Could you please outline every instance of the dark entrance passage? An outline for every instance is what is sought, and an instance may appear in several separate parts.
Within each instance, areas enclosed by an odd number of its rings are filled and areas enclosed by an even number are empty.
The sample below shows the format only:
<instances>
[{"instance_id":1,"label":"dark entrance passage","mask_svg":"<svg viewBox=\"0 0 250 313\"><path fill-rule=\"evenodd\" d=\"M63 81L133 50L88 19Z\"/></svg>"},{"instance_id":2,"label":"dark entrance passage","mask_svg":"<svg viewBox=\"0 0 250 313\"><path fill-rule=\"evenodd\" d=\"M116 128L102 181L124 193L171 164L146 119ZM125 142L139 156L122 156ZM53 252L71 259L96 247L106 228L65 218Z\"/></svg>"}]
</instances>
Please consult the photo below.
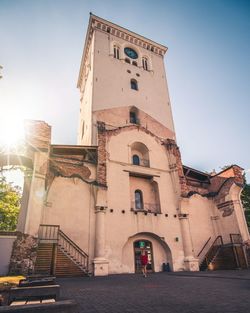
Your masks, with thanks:
<instances>
[{"instance_id":1,"label":"dark entrance passage","mask_svg":"<svg viewBox=\"0 0 250 313\"><path fill-rule=\"evenodd\" d=\"M152 243L150 241L146 240L138 240L134 242L134 250L135 268L135 273L141 273L141 265L140 258L141 252L143 249L146 250L146 254L147 252L149 262L147 266L147 270L150 272L152 272L154 271L153 258Z\"/></svg>"}]
</instances>

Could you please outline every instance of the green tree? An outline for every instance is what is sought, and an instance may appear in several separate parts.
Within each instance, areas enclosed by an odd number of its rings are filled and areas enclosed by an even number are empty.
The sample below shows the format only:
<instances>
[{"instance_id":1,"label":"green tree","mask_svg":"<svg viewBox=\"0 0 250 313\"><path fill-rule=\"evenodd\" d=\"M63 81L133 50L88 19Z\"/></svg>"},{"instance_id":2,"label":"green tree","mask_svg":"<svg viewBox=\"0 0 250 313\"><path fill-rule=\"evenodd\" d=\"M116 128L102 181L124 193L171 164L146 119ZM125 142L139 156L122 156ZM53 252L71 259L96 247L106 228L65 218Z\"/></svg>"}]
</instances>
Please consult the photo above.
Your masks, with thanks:
<instances>
[{"instance_id":1,"label":"green tree","mask_svg":"<svg viewBox=\"0 0 250 313\"><path fill-rule=\"evenodd\" d=\"M20 208L20 203L21 195L20 188L12 186L12 184L6 182L6 180L2 175L0 178L0 230L8 231L12 231L16 230L18 216Z\"/></svg>"},{"instance_id":2,"label":"green tree","mask_svg":"<svg viewBox=\"0 0 250 313\"><path fill-rule=\"evenodd\" d=\"M247 223L250 228L250 184L245 184L245 185L241 194L241 199L243 206L245 210L245 214Z\"/></svg>"}]
</instances>

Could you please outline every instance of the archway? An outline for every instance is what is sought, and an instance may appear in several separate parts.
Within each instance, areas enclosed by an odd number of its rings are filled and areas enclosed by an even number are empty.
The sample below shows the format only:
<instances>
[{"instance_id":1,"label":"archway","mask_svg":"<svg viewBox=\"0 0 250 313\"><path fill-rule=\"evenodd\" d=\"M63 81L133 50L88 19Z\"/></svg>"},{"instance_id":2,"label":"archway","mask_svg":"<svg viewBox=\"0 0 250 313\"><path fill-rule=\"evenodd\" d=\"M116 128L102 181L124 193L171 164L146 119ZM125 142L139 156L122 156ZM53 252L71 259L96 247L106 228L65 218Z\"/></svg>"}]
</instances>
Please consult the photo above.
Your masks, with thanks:
<instances>
[{"instance_id":1,"label":"archway","mask_svg":"<svg viewBox=\"0 0 250 313\"><path fill-rule=\"evenodd\" d=\"M138 263L139 253L139 247L140 243L138 242L144 243L148 246L147 248L150 253L150 258L151 258L149 267L152 267L149 269L155 272L159 272L163 270L163 263L169 263L170 268L172 268L172 256L171 251L168 245L163 238L154 233L148 232L140 232L135 234L128 238L128 239L124 245L122 251L122 260L124 272L135 273L140 271L139 262Z\"/></svg>"}]
</instances>

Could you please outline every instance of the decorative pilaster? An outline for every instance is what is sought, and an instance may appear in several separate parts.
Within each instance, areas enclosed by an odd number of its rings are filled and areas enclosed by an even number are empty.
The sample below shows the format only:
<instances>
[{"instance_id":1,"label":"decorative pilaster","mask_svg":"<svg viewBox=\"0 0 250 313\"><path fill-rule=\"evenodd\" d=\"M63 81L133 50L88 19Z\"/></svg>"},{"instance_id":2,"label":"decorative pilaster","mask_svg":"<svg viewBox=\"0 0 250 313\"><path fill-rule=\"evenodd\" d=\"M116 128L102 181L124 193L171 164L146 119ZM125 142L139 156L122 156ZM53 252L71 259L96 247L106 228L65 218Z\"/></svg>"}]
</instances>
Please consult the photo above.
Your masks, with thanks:
<instances>
[{"instance_id":1,"label":"decorative pilaster","mask_svg":"<svg viewBox=\"0 0 250 313\"><path fill-rule=\"evenodd\" d=\"M97 276L103 276L108 275L108 260L106 260L105 255L105 218L106 208L102 206L97 206L95 210L96 217L95 226L95 257L93 261L94 267L94 275Z\"/></svg>"},{"instance_id":2,"label":"decorative pilaster","mask_svg":"<svg viewBox=\"0 0 250 313\"><path fill-rule=\"evenodd\" d=\"M192 243L191 236L189 228L188 214L185 214L181 213L180 215L179 213L179 218L181 226L183 244L184 254L185 258L184 259L185 269L188 271L199 271L199 260L194 257Z\"/></svg>"}]
</instances>

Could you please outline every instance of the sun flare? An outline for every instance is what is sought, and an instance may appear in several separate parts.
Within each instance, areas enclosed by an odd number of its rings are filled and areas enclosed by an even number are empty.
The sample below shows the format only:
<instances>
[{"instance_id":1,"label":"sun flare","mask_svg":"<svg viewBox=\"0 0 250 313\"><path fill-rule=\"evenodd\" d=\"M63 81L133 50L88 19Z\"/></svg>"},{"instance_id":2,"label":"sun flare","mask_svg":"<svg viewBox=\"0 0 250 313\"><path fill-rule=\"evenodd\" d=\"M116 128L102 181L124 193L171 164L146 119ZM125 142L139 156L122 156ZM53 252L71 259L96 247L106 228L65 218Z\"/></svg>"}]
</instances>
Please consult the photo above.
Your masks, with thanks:
<instances>
[{"instance_id":1,"label":"sun flare","mask_svg":"<svg viewBox=\"0 0 250 313\"><path fill-rule=\"evenodd\" d=\"M24 138L24 119L21 113L16 111L6 110L4 110L3 113L0 118L0 146L10 147L14 147L21 143Z\"/></svg>"}]
</instances>

